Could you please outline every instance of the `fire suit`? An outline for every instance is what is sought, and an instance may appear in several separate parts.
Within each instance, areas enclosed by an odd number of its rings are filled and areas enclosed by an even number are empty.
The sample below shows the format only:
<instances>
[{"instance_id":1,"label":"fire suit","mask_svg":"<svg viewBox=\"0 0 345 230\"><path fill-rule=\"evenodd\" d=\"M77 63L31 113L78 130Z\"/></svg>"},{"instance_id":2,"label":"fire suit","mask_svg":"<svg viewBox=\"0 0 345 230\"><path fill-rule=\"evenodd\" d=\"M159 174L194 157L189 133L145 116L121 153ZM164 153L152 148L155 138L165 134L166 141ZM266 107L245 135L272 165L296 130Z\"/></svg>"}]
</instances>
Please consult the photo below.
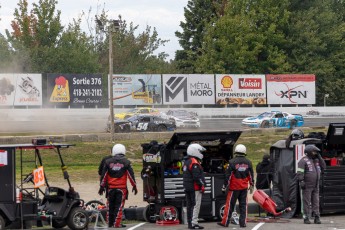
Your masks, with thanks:
<instances>
[{"instance_id":1,"label":"fire suit","mask_svg":"<svg viewBox=\"0 0 345 230\"><path fill-rule=\"evenodd\" d=\"M204 191L205 185L205 181L204 172L202 167L197 159L193 157L188 157L185 161L183 167L183 184L185 189L187 208L187 218L188 226L198 225L198 217L202 198L202 194Z\"/></svg>"},{"instance_id":2,"label":"fire suit","mask_svg":"<svg viewBox=\"0 0 345 230\"><path fill-rule=\"evenodd\" d=\"M105 165L103 169L102 175L104 175L100 186L104 188L108 185L108 197L107 201L109 206L107 215L109 227L121 227L122 212L128 192L127 185L127 180L128 178L132 186L136 188L136 184L134 172L131 166L130 161L126 159L123 155L117 155L106 160Z\"/></svg>"},{"instance_id":3,"label":"fire suit","mask_svg":"<svg viewBox=\"0 0 345 230\"><path fill-rule=\"evenodd\" d=\"M298 164L297 177L302 190L301 192L302 210L303 219L307 219L311 218L313 211L315 216L320 216L319 205L319 183L321 170L325 169L326 165L324 160L320 156L314 159L309 156L304 156L299 162Z\"/></svg>"},{"instance_id":4,"label":"fire suit","mask_svg":"<svg viewBox=\"0 0 345 230\"><path fill-rule=\"evenodd\" d=\"M222 226L228 226L230 222L232 212L233 212L237 199L239 202L239 210L240 214L239 221L241 227L246 226L247 206L247 196L248 184L253 187L254 183L254 176L252 164L250 160L243 155L238 155L229 161L228 167L226 171L223 188L227 188L228 191L225 206L224 214L221 223Z\"/></svg>"}]
</instances>

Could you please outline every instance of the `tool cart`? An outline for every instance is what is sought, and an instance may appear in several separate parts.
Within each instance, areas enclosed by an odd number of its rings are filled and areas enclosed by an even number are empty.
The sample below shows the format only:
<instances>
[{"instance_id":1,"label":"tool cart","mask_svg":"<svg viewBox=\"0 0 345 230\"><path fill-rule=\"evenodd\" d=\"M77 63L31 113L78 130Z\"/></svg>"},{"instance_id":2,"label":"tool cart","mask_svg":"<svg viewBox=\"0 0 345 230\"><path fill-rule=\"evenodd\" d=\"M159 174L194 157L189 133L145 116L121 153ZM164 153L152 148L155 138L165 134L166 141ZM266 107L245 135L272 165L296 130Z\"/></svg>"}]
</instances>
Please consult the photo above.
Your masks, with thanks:
<instances>
[{"instance_id":1,"label":"tool cart","mask_svg":"<svg viewBox=\"0 0 345 230\"><path fill-rule=\"evenodd\" d=\"M241 135L241 131L231 131L227 132L196 132L174 133L168 143L159 143L155 141L142 144L143 152L143 168L141 174L143 181L143 199L148 202L144 212L145 221L154 222L157 220L170 221L182 220L183 207L186 207L183 183L183 176L182 169L183 161L188 145L192 143L197 143L206 148L202 163L205 173L206 184L201 206L199 217L208 220L221 218L223 214L226 198L226 194L222 193L221 189L224 181L224 173L229 160L233 157L233 148L236 142Z\"/></svg>"}]
</instances>

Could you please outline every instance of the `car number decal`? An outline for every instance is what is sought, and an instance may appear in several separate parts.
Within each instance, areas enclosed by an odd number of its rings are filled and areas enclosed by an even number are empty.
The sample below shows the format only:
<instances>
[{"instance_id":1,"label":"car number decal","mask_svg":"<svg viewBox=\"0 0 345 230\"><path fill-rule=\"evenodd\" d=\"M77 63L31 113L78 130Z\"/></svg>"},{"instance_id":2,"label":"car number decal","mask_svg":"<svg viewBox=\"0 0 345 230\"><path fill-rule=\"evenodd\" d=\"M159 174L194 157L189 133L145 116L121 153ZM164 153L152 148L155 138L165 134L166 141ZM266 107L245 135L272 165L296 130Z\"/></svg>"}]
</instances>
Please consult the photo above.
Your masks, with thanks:
<instances>
[{"instance_id":1,"label":"car number decal","mask_svg":"<svg viewBox=\"0 0 345 230\"><path fill-rule=\"evenodd\" d=\"M147 130L148 128L148 123L138 123L137 128L137 130Z\"/></svg>"}]
</instances>

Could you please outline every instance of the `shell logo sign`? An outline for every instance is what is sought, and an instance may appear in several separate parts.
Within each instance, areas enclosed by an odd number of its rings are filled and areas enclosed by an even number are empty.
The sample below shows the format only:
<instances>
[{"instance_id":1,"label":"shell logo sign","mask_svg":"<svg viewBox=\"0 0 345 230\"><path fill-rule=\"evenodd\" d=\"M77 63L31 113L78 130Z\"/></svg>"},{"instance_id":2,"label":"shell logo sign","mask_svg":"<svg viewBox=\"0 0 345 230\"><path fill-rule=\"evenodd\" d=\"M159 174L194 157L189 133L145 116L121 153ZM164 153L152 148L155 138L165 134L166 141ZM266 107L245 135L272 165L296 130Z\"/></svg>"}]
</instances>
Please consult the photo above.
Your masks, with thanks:
<instances>
[{"instance_id":1,"label":"shell logo sign","mask_svg":"<svg viewBox=\"0 0 345 230\"><path fill-rule=\"evenodd\" d=\"M52 93L50 98L50 102L69 102L70 100L69 87L69 83L67 79L63 76L60 76L55 79L55 85Z\"/></svg>"},{"instance_id":2,"label":"shell logo sign","mask_svg":"<svg viewBox=\"0 0 345 230\"><path fill-rule=\"evenodd\" d=\"M233 79L229 76L224 76L221 81L221 83L224 89L225 88L231 88L233 84Z\"/></svg>"}]
</instances>

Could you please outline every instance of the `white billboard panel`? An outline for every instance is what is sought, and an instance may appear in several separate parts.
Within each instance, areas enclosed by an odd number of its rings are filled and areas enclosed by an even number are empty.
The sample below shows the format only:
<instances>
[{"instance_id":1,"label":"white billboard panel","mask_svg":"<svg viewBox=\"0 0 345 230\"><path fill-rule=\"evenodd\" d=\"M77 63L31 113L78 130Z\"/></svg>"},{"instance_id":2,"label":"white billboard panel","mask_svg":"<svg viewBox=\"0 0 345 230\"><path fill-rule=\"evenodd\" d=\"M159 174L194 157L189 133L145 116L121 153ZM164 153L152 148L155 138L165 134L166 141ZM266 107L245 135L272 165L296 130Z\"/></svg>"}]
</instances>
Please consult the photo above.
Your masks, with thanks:
<instances>
[{"instance_id":1,"label":"white billboard panel","mask_svg":"<svg viewBox=\"0 0 345 230\"><path fill-rule=\"evenodd\" d=\"M216 74L216 104L266 104L266 92L265 75L252 75L230 74Z\"/></svg>"},{"instance_id":2,"label":"white billboard panel","mask_svg":"<svg viewBox=\"0 0 345 230\"><path fill-rule=\"evenodd\" d=\"M42 106L42 78L41 74L0 74L0 105L13 106L11 105L18 106Z\"/></svg>"},{"instance_id":3,"label":"white billboard panel","mask_svg":"<svg viewBox=\"0 0 345 230\"><path fill-rule=\"evenodd\" d=\"M214 77L214 75L210 74L162 74L163 92L163 104L214 104L215 102Z\"/></svg>"},{"instance_id":4,"label":"white billboard panel","mask_svg":"<svg viewBox=\"0 0 345 230\"><path fill-rule=\"evenodd\" d=\"M267 103L270 104L315 104L315 75L309 74L284 74L272 75L268 74L270 75L266 75L267 89Z\"/></svg>"}]
</instances>

